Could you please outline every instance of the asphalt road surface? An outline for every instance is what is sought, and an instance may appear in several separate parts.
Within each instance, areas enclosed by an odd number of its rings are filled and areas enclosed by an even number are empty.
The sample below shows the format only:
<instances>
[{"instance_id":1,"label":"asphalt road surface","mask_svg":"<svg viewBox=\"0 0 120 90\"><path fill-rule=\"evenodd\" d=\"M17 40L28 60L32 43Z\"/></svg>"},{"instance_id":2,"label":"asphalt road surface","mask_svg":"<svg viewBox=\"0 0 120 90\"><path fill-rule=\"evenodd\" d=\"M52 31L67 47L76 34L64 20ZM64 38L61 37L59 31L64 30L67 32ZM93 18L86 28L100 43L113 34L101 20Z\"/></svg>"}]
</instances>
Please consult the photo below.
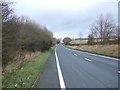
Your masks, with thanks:
<instances>
[{"instance_id":1,"label":"asphalt road surface","mask_svg":"<svg viewBox=\"0 0 120 90\"><path fill-rule=\"evenodd\" d=\"M58 45L55 50L52 54L46 66L44 73L40 76L40 80L37 82L36 87L37 88L118 88L118 74L119 76L118 68L118 64L119 60L115 58L108 57L94 54L83 52L67 48L61 45Z\"/></svg>"}]
</instances>

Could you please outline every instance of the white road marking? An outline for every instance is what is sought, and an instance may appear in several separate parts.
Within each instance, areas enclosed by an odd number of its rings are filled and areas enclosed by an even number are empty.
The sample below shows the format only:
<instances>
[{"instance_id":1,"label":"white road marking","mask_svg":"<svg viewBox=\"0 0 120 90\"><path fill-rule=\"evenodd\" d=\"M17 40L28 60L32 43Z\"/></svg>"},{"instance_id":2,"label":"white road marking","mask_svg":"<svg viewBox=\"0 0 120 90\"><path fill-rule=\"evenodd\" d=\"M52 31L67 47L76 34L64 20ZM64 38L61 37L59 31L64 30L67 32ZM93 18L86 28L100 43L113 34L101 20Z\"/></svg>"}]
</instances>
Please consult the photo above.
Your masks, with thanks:
<instances>
[{"instance_id":1,"label":"white road marking","mask_svg":"<svg viewBox=\"0 0 120 90\"><path fill-rule=\"evenodd\" d=\"M56 62L57 64L58 74L60 85L61 88L65 88L65 85L64 80L62 74L62 73L59 62L56 50L57 46L55 49L55 52Z\"/></svg>"},{"instance_id":2,"label":"white road marking","mask_svg":"<svg viewBox=\"0 0 120 90\"><path fill-rule=\"evenodd\" d=\"M76 56L77 56L77 54L73 54Z\"/></svg>"},{"instance_id":3,"label":"white road marking","mask_svg":"<svg viewBox=\"0 0 120 90\"><path fill-rule=\"evenodd\" d=\"M93 60L87 59L89 58L83 58L86 60L90 62Z\"/></svg>"},{"instance_id":4,"label":"white road marking","mask_svg":"<svg viewBox=\"0 0 120 90\"><path fill-rule=\"evenodd\" d=\"M120 74L120 71L117 72Z\"/></svg>"},{"instance_id":5,"label":"white road marking","mask_svg":"<svg viewBox=\"0 0 120 90\"><path fill-rule=\"evenodd\" d=\"M112 57L100 55L91 53L81 51L73 50L75 49L65 48L69 50L70 50L81 53L91 55L100 57L107 58L111 60L113 59L117 61L120 61L120 59Z\"/></svg>"}]
</instances>

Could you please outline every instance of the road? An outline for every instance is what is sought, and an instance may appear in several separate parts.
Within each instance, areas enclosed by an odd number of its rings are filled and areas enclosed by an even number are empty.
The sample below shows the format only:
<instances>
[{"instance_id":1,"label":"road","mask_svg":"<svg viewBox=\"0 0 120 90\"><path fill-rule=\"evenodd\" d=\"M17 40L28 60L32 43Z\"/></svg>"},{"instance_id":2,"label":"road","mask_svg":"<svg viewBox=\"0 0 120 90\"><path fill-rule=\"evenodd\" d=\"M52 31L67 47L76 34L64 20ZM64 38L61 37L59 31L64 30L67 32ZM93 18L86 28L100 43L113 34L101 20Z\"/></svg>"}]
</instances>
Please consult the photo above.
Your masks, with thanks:
<instances>
[{"instance_id":1,"label":"road","mask_svg":"<svg viewBox=\"0 0 120 90\"><path fill-rule=\"evenodd\" d=\"M118 64L119 60L118 59L104 56L93 54L88 53L75 50L70 49L65 47L62 45L58 45L55 50L52 54L46 66L44 73L40 76L40 80L38 82L37 81L36 88L118 88Z\"/></svg>"}]
</instances>

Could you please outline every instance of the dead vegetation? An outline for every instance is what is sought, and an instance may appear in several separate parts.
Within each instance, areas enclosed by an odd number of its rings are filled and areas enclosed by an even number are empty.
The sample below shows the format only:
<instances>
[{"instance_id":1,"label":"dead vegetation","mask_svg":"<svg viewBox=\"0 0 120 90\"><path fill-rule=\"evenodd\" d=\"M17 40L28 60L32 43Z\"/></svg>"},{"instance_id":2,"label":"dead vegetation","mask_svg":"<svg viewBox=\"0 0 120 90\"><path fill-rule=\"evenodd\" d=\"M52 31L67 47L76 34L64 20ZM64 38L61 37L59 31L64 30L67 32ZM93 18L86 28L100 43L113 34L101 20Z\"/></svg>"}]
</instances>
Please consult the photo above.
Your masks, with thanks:
<instances>
[{"instance_id":1,"label":"dead vegetation","mask_svg":"<svg viewBox=\"0 0 120 90\"><path fill-rule=\"evenodd\" d=\"M22 64L29 60L33 57L36 56L41 53L40 51L34 52L27 51L23 51L19 52L17 50L16 55L14 54L16 56L12 57L14 58L14 62L9 62L8 65L7 64L4 68L3 66L3 72L9 72L14 69L21 65ZM34 61L35 61L35 59L31 59Z\"/></svg>"},{"instance_id":2,"label":"dead vegetation","mask_svg":"<svg viewBox=\"0 0 120 90\"><path fill-rule=\"evenodd\" d=\"M12 2L4 2L6 1L2 2L2 24L3 22L2 29L2 61L3 69L8 65L12 63L17 62L21 63L28 59L30 57L38 52L42 52L50 49L55 43L56 45L56 39L53 39L53 33L44 26L42 25L40 25L31 20L27 17L22 16L20 17L17 16L13 14L13 9L10 7L11 3Z\"/></svg>"},{"instance_id":3,"label":"dead vegetation","mask_svg":"<svg viewBox=\"0 0 120 90\"><path fill-rule=\"evenodd\" d=\"M99 54L110 56L116 57L120 57L118 55L119 51L118 53L118 46L120 45L116 44L112 44L114 45L87 45L73 46L66 46L73 49L81 50L82 51L86 51Z\"/></svg>"}]
</instances>

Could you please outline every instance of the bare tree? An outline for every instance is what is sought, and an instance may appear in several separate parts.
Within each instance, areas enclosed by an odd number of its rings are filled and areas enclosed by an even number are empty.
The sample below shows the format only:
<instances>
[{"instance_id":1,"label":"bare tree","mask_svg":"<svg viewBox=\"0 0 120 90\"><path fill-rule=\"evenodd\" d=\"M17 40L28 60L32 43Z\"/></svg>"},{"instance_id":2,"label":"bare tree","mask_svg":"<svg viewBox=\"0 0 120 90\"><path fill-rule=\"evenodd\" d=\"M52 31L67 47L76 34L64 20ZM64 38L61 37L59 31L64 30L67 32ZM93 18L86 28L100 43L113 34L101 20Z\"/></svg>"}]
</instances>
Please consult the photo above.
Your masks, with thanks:
<instances>
[{"instance_id":1,"label":"bare tree","mask_svg":"<svg viewBox=\"0 0 120 90\"><path fill-rule=\"evenodd\" d=\"M103 37L104 42L105 42L109 41L110 37L110 35L111 37L114 30L115 27L113 26L115 26L113 22L113 16L112 18L111 14L107 14L105 18L103 19L105 19L104 22Z\"/></svg>"},{"instance_id":2,"label":"bare tree","mask_svg":"<svg viewBox=\"0 0 120 90\"><path fill-rule=\"evenodd\" d=\"M11 5L14 3L12 2L3 0L3 2L1 2L2 8L2 22L6 22L9 18L12 13L13 13L13 8L12 10Z\"/></svg>"},{"instance_id":3,"label":"bare tree","mask_svg":"<svg viewBox=\"0 0 120 90\"><path fill-rule=\"evenodd\" d=\"M98 28L98 27L93 24L90 29L91 30L91 34L90 35L94 36L95 41L98 42L98 38L100 37L100 32Z\"/></svg>"},{"instance_id":4,"label":"bare tree","mask_svg":"<svg viewBox=\"0 0 120 90\"><path fill-rule=\"evenodd\" d=\"M103 43L107 43L112 35L113 35L114 30L115 32L115 27L114 20L111 14L106 14L106 16L102 16L104 15L102 13L95 22L91 27L91 34L96 38L100 38Z\"/></svg>"},{"instance_id":5,"label":"bare tree","mask_svg":"<svg viewBox=\"0 0 120 90\"><path fill-rule=\"evenodd\" d=\"M4 26L3 29L4 32L2 32L2 50L3 54L2 55L3 65L7 65L9 61L10 62L15 61L15 56L19 55L22 56L22 51L28 51L32 52L39 51L44 51L49 49L50 48L51 48L53 40L53 36L52 32L47 29L46 27L42 27L37 24L34 22L24 17L20 17L15 16L11 17L8 21L6 21ZM13 53L14 51L14 55L12 52L11 54L11 50ZM20 52L19 53L15 53L16 52Z\"/></svg>"}]
</instances>

